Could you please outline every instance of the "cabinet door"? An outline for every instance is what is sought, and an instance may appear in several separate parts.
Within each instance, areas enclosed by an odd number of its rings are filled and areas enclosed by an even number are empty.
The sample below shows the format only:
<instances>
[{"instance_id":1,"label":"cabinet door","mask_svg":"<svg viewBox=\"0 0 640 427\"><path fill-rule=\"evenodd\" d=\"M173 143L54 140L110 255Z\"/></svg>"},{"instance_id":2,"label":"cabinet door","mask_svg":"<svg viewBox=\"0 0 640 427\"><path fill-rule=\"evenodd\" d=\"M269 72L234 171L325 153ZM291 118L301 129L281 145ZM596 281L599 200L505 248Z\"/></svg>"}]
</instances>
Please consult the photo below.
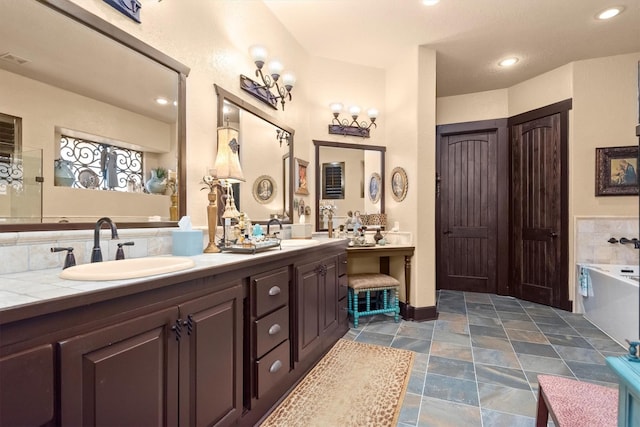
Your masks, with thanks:
<instances>
[{"instance_id":1,"label":"cabinet door","mask_svg":"<svg viewBox=\"0 0 640 427\"><path fill-rule=\"evenodd\" d=\"M336 258L334 257L323 260L324 267L321 275L322 279L323 304L324 306L322 321L322 334L328 333L337 326L339 308L338 307L338 272Z\"/></svg>"},{"instance_id":2,"label":"cabinet door","mask_svg":"<svg viewBox=\"0 0 640 427\"><path fill-rule=\"evenodd\" d=\"M44 425L54 421L54 350L51 344L44 345L0 358L0 384L4 385L0 389L0 426L13 426Z\"/></svg>"},{"instance_id":3,"label":"cabinet door","mask_svg":"<svg viewBox=\"0 0 640 427\"><path fill-rule=\"evenodd\" d=\"M235 286L188 302L179 306L180 316L183 321L180 355L180 426L193 426L231 425L242 415L242 325L243 297L242 287L239 283Z\"/></svg>"},{"instance_id":4,"label":"cabinet door","mask_svg":"<svg viewBox=\"0 0 640 427\"><path fill-rule=\"evenodd\" d=\"M298 331L297 352L297 360L301 362L311 352L320 345L320 296L322 295L321 288L321 277L319 273L319 262L301 265L296 268L297 310L298 310L297 327Z\"/></svg>"},{"instance_id":5,"label":"cabinet door","mask_svg":"<svg viewBox=\"0 0 640 427\"><path fill-rule=\"evenodd\" d=\"M177 394L178 388L178 343L171 329L177 318L178 308L171 308L82 335L59 343L61 367L61 422L63 426L175 426L178 422Z\"/></svg>"},{"instance_id":6,"label":"cabinet door","mask_svg":"<svg viewBox=\"0 0 640 427\"><path fill-rule=\"evenodd\" d=\"M328 257L319 261L301 265L296 268L298 324L297 360L300 361L322 345L322 338L332 327L337 326L338 310L338 288L337 273L335 257Z\"/></svg>"}]
</instances>

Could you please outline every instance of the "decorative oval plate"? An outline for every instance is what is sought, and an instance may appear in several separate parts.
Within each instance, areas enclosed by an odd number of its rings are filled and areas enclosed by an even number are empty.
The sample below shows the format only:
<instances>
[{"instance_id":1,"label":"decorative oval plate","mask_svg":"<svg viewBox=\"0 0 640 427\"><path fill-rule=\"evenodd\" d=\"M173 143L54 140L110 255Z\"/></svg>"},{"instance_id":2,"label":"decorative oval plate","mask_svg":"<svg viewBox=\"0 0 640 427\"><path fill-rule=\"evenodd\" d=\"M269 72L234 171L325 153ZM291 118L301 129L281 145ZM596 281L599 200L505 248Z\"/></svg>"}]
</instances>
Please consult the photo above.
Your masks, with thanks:
<instances>
[{"instance_id":1,"label":"decorative oval plate","mask_svg":"<svg viewBox=\"0 0 640 427\"><path fill-rule=\"evenodd\" d=\"M90 189L96 189L100 182L99 177L93 170L85 168L79 172L78 177L78 181L83 188Z\"/></svg>"}]
</instances>

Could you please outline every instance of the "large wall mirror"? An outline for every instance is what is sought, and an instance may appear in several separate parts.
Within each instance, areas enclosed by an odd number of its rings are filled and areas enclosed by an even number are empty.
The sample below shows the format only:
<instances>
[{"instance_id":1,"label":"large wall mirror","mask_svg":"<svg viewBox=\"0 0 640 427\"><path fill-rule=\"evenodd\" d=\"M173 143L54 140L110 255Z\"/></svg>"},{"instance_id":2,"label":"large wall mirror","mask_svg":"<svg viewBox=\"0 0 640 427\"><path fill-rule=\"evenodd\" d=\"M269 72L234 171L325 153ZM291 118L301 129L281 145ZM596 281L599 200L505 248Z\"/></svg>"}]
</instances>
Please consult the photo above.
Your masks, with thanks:
<instances>
[{"instance_id":1,"label":"large wall mirror","mask_svg":"<svg viewBox=\"0 0 640 427\"><path fill-rule=\"evenodd\" d=\"M185 166L185 86L189 68L80 7L67 0L39 0L35 1L4 1L0 3L0 14L3 18L0 33L0 110L2 117L14 117L21 128L12 141L8 138L0 143L0 231L89 228L101 216L110 216L120 227L175 226L174 218L186 214ZM177 184L157 193L146 184L154 170L162 169ZM170 210L173 194L174 208Z\"/></svg>"},{"instance_id":2,"label":"large wall mirror","mask_svg":"<svg viewBox=\"0 0 640 427\"><path fill-rule=\"evenodd\" d=\"M328 216L320 207L331 205L336 208L333 218L333 224L336 229L342 224L346 224L355 212L363 214L385 213L385 194L384 190L385 174L385 157L386 147L377 146L314 140L315 149L316 193L316 231L326 231L328 226Z\"/></svg>"},{"instance_id":3,"label":"large wall mirror","mask_svg":"<svg viewBox=\"0 0 640 427\"><path fill-rule=\"evenodd\" d=\"M283 223L291 223L293 217L292 206L293 194L292 165L294 130L247 102L214 84L218 102L218 113L217 122L219 127L228 125L238 130L240 162L245 180L234 189L234 196L238 209L243 212L254 222L265 223L272 218L278 218Z\"/></svg>"}]
</instances>

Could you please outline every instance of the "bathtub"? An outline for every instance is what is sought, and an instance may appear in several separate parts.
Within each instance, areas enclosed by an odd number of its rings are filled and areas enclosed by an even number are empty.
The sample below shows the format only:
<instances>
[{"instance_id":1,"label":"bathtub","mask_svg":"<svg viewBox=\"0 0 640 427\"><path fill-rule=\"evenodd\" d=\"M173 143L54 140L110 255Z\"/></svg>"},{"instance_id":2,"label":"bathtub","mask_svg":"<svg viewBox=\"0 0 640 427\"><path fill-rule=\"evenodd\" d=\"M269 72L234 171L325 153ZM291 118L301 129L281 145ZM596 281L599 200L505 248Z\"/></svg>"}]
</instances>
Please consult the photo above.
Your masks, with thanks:
<instances>
[{"instance_id":1,"label":"bathtub","mask_svg":"<svg viewBox=\"0 0 640 427\"><path fill-rule=\"evenodd\" d=\"M605 264L578 264L578 275L581 267L586 268L589 274L593 291L593 296L586 297L580 294L580 281L577 279L576 298L577 306L575 311L584 313L584 317L624 347L628 347L625 339L632 341L640 339L639 315L640 307L638 275L640 268L636 266Z\"/></svg>"}]
</instances>

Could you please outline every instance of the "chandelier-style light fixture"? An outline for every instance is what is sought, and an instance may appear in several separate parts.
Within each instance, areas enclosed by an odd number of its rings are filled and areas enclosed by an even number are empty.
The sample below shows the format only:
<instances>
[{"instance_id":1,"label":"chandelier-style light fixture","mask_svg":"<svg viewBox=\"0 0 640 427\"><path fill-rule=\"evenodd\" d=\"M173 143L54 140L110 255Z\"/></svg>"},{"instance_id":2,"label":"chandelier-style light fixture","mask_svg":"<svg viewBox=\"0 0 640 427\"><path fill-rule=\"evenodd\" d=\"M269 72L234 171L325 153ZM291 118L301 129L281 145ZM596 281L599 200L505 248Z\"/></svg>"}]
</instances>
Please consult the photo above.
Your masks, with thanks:
<instances>
[{"instance_id":1,"label":"chandelier-style light fixture","mask_svg":"<svg viewBox=\"0 0 640 427\"><path fill-rule=\"evenodd\" d=\"M262 83L257 82L243 75L240 76L240 84L242 89L248 92L255 97L276 110L280 101L283 111L286 101L292 101L291 91L295 83L295 76L289 72L283 74L284 66L279 60L271 60L267 65L267 73L263 72L263 68L266 62L268 54L267 49L259 45L253 45L249 51L252 59L256 67L255 75L260 78Z\"/></svg>"},{"instance_id":2,"label":"chandelier-style light fixture","mask_svg":"<svg viewBox=\"0 0 640 427\"><path fill-rule=\"evenodd\" d=\"M370 129L372 126L377 127L375 121L378 115L378 110L374 108L370 108L367 112L370 122L369 124L365 121L358 122L358 117L361 111L360 107L354 105L349 108L349 112L352 120L344 119L339 118L344 106L340 103L330 104L333 115L332 123L328 125L328 130L329 134L336 134L354 136L359 136L365 138L370 138Z\"/></svg>"}]
</instances>

